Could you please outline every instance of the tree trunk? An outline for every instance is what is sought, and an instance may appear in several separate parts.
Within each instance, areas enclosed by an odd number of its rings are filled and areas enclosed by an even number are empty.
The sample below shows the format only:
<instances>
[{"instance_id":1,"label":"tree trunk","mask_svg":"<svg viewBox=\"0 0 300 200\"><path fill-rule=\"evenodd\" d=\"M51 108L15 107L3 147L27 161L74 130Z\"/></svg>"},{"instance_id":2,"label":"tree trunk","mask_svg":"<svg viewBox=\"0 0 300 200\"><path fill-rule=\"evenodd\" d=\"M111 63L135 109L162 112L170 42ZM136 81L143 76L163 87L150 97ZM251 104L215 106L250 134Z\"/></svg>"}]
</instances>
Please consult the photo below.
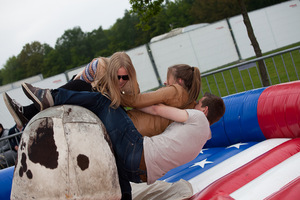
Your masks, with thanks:
<instances>
[{"instance_id":1,"label":"tree trunk","mask_svg":"<svg viewBox=\"0 0 300 200\"><path fill-rule=\"evenodd\" d=\"M247 10L245 5L244 0L237 0L241 9L242 15L243 15L244 23L246 27L248 35L249 38L254 49L256 57L261 57L262 55L261 48L260 50L259 44L256 39L251 23L248 15ZM263 60L259 60L258 63L260 73L262 80L263 86L268 86L270 85L265 66Z\"/></svg>"}]
</instances>

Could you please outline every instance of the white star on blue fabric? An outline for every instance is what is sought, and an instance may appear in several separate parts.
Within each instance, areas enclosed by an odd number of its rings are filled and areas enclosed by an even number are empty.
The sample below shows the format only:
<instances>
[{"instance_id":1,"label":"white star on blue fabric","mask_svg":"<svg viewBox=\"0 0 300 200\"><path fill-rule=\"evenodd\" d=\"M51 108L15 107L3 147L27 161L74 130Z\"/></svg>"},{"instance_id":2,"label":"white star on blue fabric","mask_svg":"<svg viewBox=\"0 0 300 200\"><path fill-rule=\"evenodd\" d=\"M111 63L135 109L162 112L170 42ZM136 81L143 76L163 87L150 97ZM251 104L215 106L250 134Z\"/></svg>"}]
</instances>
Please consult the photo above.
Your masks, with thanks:
<instances>
[{"instance_id":1,"label":"white star on blue fabric","mask_svg":"<svg viewBox=\"0 0 300 200\"><path fill-rule=\"evenodd\" d=\"M199 166L203 168L204 168L205 164L214 163L206 160L208 159L205 159L201 161L196 163L190 167Z\"/></svg>"},{"instance_id":2,"label":"white star on blue fabric","mask_svg":"<svg viewBox=\"0 0 300 200\"><path fill-rule=\"evenodd\" d=\"M200 154L203 154L203 151L209 150L207 149L201 149Z\"/></svg>"},{"instance_id":3,"label":"white star on blue fabric","mask_svg":"<svg viewBox=\"0 0 300 200\"><path fill-rule=\"evenodd\" d=\"M241 147L239 146L246 145L249 143L238 143L227 147L226 149L235 147L235 148L239 149Z\"/></svg>"}]
</instances>

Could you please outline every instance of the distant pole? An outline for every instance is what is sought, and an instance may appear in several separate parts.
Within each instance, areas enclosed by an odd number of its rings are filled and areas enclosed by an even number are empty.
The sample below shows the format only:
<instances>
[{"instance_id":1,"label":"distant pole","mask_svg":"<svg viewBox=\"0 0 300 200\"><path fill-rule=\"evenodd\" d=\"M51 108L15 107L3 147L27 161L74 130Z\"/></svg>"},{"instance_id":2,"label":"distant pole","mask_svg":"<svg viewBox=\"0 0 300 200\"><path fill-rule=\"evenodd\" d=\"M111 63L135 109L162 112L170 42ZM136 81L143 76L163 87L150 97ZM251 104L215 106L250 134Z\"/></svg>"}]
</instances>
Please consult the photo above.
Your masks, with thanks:
<instances>
[{"instance_id":1,"label":"distant pole","mask_svg":"<svg viewBox=\"0 0 300 200\"><path fill-rule=\"evenodd\" d=\"M244 1L245 0L237 0L241 9L242 15L243 15L244 23L246 27L248 35L249 38L254 49L257 58L258 57L262 57L262 53L258 42L257 41L251 24ZM268 86L270 85L265 66L263 60L259 60L258 63L260 73L262 80L263 86Z\"/></svg>"}]
</instances>

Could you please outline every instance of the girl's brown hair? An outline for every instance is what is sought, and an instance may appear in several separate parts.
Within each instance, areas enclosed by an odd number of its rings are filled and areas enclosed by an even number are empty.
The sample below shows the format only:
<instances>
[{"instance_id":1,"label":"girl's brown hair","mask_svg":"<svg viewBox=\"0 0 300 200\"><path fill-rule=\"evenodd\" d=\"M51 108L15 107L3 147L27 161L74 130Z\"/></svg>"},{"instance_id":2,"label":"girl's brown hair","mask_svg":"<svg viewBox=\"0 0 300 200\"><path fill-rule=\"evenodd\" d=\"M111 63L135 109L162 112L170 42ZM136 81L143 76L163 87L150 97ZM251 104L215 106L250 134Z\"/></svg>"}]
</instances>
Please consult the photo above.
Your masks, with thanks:
<instances>
[{"instance_id":1,"label":"girl's brown hair","mask_svg":"<svg viewBox=\"0 0 300 200\"><path fill-rule=\"evenodd\" d=\"M186 64L178 64L172 66L168 68L167 79L171 75L173 75L177 83L179 84L187 90L189 95L189 99L187 103L188 104L192 103L192 102L197 100L201 89L201 77L200 70L196 67L192 67ZM180 78L182 81L181 83L179 80Z\"/></svg>"}]
</instances>

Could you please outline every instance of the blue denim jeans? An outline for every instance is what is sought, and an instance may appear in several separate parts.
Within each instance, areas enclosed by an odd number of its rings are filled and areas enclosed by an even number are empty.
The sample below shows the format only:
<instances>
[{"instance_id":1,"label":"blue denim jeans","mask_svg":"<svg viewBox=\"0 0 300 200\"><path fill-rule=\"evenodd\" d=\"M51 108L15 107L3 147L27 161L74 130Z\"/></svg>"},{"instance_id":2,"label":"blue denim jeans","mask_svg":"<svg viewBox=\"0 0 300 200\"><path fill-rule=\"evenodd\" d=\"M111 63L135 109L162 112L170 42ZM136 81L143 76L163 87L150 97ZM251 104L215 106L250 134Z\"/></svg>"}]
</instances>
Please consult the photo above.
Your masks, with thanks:
<instances>
[{"instance_id":1,"label":"blue denim jeans","mask_svg":"<svg viewBox=\"0 0 300 200\"><path fill-rule=\"evenodd\" d=\"M120 181L121 188L127 187L129 186L124 186L128 183L122 183L123 179L134 182L141 182L139 175L142 173L139 167L143 149L143 139L142 135L138 132L133 123L129 117L124 109L120 107L116 109L111 108L110 105L111 101L100 93L96 92L78 92L59 88L59 89L52 91L55 106L64 104L75 105L81 106L88 109L97 115L100 119L106 128L111 140L113 148L115 152L116 161L118 169ZM131 189L129 184L130 191Z\"/></svg>"}]
</instances>

